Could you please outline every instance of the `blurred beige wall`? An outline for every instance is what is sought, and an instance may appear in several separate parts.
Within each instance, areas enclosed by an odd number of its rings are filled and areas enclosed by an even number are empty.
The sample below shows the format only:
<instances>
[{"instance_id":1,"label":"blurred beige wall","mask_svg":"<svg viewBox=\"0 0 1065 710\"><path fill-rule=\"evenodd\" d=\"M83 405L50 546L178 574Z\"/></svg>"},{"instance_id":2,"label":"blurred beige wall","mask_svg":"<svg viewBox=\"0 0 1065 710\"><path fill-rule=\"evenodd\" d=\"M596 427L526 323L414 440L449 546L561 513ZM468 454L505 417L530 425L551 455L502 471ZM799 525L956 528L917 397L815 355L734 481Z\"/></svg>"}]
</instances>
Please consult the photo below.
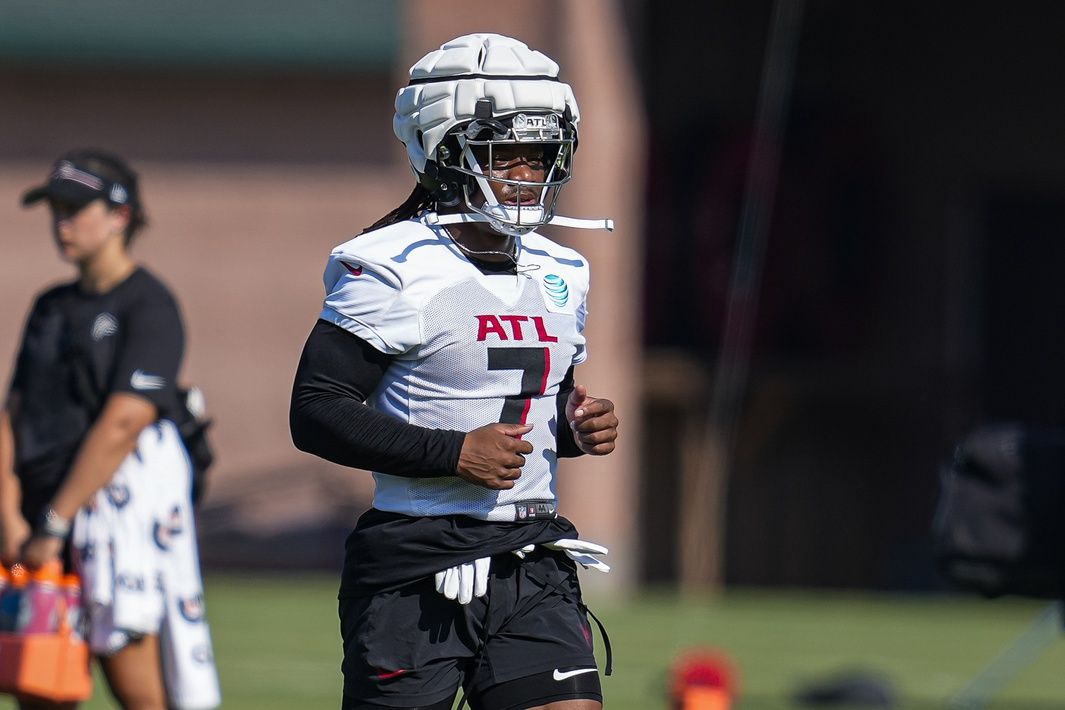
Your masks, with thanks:
<instances>
[{"instance_id":1,"label":"blurred beige wall","mask_svg":"<svg viewBox=\"0 0 1065 710\"><path fill-rule=\"evenodd\" d=\"M218 77L202 74L93 78L64 71L31 75L0 72L0 96L22 108L0 119L9 139L0 138L0 156L49 155L48 159L0 159L0 370L8 374L31 297L49 283L73 276L73 270L57 260L50 241L47 209L22 210L17 203L22 190L45 179L53 154L77 145L101 145L127 155L140 174L151 224L134 252L173 288L183 307L188 333L185 379L202 387L207 395L219 457L208 504L234 505L234 516L268 527L287 517L311 524L323 502L310 495L241 511L239 503L262 479L287 472L337 481L349 495L368 500L371 478L295 451L289 438L287 416L292 374L323 297L321 274L328 252L405 199L413 182L401 146L391 133L391 101L410 64L451 37L475 31L510 33L556 58L577 93L583 115L575 181L565 194L565 214L616 218L616 233L552 230L552 235L588 255L594 276L588 337L591 360L577 372L593 393L615 399L623 424L618 452L603 460L582 459L563 463L562 508L587 537L610 546L615 572L599 585L612 592L628 589L635 575L635 490L639 431L637 393L640 282L633 264L642 217L639 205L641 159L633 150L643 126L615 5L604 0L569 3L548 2L533 14L519 2L430 3L414 0L405 4L404 39L391 77ZM574 25L600 27L594 38L576 36ZM615 147L625 146L623 166Z\"/></svg>"}]
</instances>

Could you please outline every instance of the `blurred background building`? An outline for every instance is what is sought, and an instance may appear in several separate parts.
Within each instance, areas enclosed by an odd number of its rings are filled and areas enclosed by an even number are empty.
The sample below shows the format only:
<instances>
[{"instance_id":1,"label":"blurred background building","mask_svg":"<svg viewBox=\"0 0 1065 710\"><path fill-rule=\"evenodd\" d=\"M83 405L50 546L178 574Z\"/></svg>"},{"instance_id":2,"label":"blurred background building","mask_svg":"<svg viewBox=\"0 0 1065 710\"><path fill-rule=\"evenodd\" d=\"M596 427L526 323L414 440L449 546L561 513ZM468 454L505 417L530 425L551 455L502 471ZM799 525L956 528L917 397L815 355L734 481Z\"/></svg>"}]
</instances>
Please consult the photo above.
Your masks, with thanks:
<instances>
[{"instance_id":1,"label":"blurred background building","mask_svg":"<svg viewBox=\"0 0 1065 710\"><path fill-rule=\"evenodd\" d=\"M1065 6L1055 2L852 3L841 0L652 3L644 0L521 3L364 0L138 3L131 0L0 0L0 361L7 373L32 294L71 272L55 258L45 209L20 210L20 192L43 178L59 152L86 144L116 150L140 169L151 225L136 252L173 286L183 305L190 337L185 376L207 392L219 460L201 519L206 564L339 567L343 537L368 502L370 479L296 452L287 433L288 395L300 349L321 305L321 269L330 250L397 205L412 181L391 127L392 100L413 61L451 36L480 30L513 34L559 61L582 106L581 148L564 212L616 218L615 234L556 234L588 255L593 267L591 361L577 374L597 392L618 400L624 440L614 457L564 463L563 508L587 536L610 545L618 568L611 587L675 582L925 589L937 586L927 539L939 461L965 429L993 418L1060 424L1065 386L1061 275L1065 269L1065 100L1052 81L1065 70ZM796 44L751 350L720 506L704 502L713 535L685 536L682 528L703 530L690 479L705 472L707 419L722 335L774 3L793 7ZM720 559L701 573L686 572L683 555Z\"/></svg>"}]
</instances>

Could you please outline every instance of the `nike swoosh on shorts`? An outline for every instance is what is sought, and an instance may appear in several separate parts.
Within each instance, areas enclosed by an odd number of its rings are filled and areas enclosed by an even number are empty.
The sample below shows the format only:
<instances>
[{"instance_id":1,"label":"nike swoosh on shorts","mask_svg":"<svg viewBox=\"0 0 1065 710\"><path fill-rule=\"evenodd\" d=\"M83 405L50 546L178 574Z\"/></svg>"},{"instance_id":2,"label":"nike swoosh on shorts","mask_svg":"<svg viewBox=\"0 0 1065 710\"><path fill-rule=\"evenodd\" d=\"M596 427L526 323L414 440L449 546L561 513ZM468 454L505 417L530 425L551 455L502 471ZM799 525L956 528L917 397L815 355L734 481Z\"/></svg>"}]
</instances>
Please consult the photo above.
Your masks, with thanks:
<instances>
[{"instance_id":1,"label":"nike swoosh on shorts","mask_svg":"<svg viewBox=\"0 0 1065 710\"><path fill-rule=\"evenodd\" d=\"M594 668L582 668L563 672L558 669L554 669L552 678L556 681L561 681L576 675L593 672L595 672L599 669L592 667Z\"/></svg>"}]
</instances>

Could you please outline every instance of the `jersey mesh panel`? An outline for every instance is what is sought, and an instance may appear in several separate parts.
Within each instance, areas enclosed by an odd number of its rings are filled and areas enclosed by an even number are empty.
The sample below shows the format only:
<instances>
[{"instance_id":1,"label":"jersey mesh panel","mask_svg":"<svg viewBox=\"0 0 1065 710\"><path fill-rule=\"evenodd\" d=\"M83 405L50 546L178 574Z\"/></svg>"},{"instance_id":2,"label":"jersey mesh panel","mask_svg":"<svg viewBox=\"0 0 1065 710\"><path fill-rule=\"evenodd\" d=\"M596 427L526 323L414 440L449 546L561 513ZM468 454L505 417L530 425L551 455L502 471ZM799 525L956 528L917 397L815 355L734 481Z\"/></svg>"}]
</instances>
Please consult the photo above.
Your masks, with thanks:
<instances>
[{"instance_id":1,"label":"jersey mesh panel","mask_svg":"<svg viewBox=\"0 0 1065 710\"><path fill-rule=\"evenodd\" d=\"M499 420L508 396L520 398L523 369L488 369L488 348L529 348L528 361L542 370L530 375L545 392L532 397L526 419L535 429L524 437L535 447L513 489L497 492L470 484L458 478L410 479L378 475L378 507L407 506L402 512L419 515L462 514L480 518L488 517L493 509L520 501L555 500L555 394L583 338L577 333L573 313L549 313L535 276L481 275L446 288L431 298L421 312L425 344L394 362L392 392L406 382L409 423L430 427L468 431ZM492 284L520 288L520 295L511 306L489 289L487 279L502 279ZM484 340L478 340L479 316L491 317L504 331L480 332ZM541 317L544 331L558 341L543 342L532 317ZM517 322L505 321L500 316L526 316L528 320ZM378 400L382 402L389 400L387 391Z\"/></svg>"}]
</instances>

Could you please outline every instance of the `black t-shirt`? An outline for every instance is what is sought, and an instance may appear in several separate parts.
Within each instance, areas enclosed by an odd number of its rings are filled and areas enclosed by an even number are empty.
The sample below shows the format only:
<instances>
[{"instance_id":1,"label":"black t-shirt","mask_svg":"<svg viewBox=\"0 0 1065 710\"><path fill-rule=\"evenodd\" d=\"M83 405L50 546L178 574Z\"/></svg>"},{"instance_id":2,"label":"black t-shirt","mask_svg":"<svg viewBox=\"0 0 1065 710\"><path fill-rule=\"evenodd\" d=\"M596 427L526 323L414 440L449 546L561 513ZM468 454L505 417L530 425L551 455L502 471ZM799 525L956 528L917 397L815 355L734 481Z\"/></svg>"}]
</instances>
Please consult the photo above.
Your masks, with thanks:
<instances>
[{"instance_id":1,"label":"black t-shirt","mask_svg":"<svg viewBox=\"0 0 1065 710\"><path fill-rule=\"evenodd\" d=\"M85 293L76 282L54 287L39 296L29 314L11 387L12 421L15 443L15 468L25 493L35 498L51 496L63 480L82 441L111 393L132 393L153 402L160 418L171 418L179 412L176 380L184 349L184 333L178 306L166 286L141 266L125 280L105 294Z\"/></svg>"}]
</instances>

